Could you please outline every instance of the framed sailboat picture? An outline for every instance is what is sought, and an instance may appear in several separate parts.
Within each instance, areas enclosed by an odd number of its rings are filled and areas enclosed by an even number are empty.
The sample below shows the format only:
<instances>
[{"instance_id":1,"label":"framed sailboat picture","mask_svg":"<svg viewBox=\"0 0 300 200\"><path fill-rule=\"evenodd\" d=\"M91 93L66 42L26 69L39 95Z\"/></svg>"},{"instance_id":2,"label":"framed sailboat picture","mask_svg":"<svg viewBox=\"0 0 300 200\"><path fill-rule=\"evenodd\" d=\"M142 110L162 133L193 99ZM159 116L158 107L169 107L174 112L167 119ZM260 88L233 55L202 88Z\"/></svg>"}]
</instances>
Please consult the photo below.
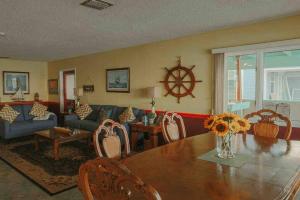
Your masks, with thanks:
<instances>
[{"instance_id":1,"label":"framed sailboat picture","mask_svg":"<svg viewBox=\"0 0 300 200\"><path fill-rule=\"evenodd\" d=\"M3 94L6 95L10 95L15 94L18 92L20 92L24 94L28 94L30 93L29 84L29 72L19 72L7 71L3 71Z\"/></svg>"},{"instance_id":2,"label":"framed sailboat picture","mask_svg":"<svg viewBox=\"0 0 300 200\"><path fill-rule=\"evenodd\" d=\"M107 69L106 72L106 91L109 92L118 92L129 93L130 91L130 68L116 68L114 69Z\"/></svg>"}]
</instances>

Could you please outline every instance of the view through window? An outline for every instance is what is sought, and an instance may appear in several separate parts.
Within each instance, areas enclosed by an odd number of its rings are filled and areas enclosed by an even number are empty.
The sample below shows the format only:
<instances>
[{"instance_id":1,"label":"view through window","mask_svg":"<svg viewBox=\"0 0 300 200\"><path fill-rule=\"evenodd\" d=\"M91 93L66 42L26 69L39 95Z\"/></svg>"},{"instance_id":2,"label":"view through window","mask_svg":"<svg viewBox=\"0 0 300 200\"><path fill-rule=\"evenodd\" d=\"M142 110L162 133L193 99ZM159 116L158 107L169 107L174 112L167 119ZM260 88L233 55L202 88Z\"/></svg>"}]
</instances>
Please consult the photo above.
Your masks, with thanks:
<instances>
[{"instance_id":1,"label":"view through window","mask_svg":"<svg viewBox=\"0 0 300 200\"><path fill-rule=\"evenodd\" d=\"M294 126L300 127L300 49L290 49L292 50L268 51L257 51L251 54L248 53L230 54L225 55L226 75L226 81L225 85L227 93L227 111L232 112L241 109L243 110L242 114L250 113L262 108L267 108L272 109L286 115L291 118ZM258 62L259 55L261 60Z\"/></svg>"}]
</instances>

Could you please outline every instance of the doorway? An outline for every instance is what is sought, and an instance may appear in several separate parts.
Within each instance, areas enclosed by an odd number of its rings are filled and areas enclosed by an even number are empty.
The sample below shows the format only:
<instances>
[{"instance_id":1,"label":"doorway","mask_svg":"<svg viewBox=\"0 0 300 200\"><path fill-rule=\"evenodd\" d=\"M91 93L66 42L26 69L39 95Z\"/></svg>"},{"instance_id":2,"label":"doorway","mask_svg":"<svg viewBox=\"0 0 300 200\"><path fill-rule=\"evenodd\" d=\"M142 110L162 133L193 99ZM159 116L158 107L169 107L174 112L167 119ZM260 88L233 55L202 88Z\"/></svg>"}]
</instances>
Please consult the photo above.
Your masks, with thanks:
<instances>
[{"instance_id":1,"label":"doorway","mask_svg":"<svg viewBox=\"0 0 300 200\"><path fill-rule=\"evenodd\" d=\"M76 87L76 77L75 70L73 69L71 70L65 70L61 72L60 80L61 80L61 102L61 111L66 112L67 112L71 109L74 110L75 106L75 96L74 91Z\"/></svg>"}]
</instances>

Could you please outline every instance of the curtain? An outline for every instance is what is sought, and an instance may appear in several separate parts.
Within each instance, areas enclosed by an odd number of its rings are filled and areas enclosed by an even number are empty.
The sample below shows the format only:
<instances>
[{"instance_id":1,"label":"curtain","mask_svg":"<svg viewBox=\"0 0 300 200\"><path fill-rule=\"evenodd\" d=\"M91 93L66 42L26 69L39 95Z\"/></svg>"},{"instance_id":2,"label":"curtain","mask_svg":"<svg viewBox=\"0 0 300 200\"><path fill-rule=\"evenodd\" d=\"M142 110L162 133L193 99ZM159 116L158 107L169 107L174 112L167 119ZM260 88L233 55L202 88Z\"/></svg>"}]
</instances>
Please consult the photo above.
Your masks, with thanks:
<instances>
[{"instance_id":1,"label":"curtain","mask_svg":"<svg viewBox=\"0 0 300 200\"><path fill-rule=\"evenodd\" d=\"M224 81L225 76L224 73L225 73L224 58L224 53L216 53L218 54L214 54L214 60L213 79L214 90L213 95L213 109L212 114L219 114L224 112L225 105L224 104L224 94L225 96L224 88L225 79Z\"/></svg>"}]
</instances>

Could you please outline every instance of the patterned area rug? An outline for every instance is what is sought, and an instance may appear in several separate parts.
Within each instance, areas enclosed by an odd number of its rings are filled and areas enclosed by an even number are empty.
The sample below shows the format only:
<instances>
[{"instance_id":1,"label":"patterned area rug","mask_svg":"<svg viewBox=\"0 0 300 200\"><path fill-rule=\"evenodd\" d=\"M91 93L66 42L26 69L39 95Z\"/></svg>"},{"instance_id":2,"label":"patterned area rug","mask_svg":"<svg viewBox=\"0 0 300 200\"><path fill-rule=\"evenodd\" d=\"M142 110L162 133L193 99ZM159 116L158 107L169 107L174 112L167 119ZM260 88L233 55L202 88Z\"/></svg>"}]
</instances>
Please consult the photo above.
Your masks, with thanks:
<instances>
[{"instance_id":1,"label":"patterned area rug","mask_svg":"<svg viewBox=\"0 0 300 200\"><path fill-rule=\"evenodd\" d=\"M40 143L40 149L35 152L34 141L31 137L26 139L10 141L8 144L0 141L0 156L3 160L23 174L50 194L53 195L75 187L77 186L77 176L80 165L88 160L96 158L96 155L92 147L88 147L86 141L69 143L61 145L59 155L60 159L56 161L53 158L51 143L45 141Z\"/></svg>"}]
</instances>

